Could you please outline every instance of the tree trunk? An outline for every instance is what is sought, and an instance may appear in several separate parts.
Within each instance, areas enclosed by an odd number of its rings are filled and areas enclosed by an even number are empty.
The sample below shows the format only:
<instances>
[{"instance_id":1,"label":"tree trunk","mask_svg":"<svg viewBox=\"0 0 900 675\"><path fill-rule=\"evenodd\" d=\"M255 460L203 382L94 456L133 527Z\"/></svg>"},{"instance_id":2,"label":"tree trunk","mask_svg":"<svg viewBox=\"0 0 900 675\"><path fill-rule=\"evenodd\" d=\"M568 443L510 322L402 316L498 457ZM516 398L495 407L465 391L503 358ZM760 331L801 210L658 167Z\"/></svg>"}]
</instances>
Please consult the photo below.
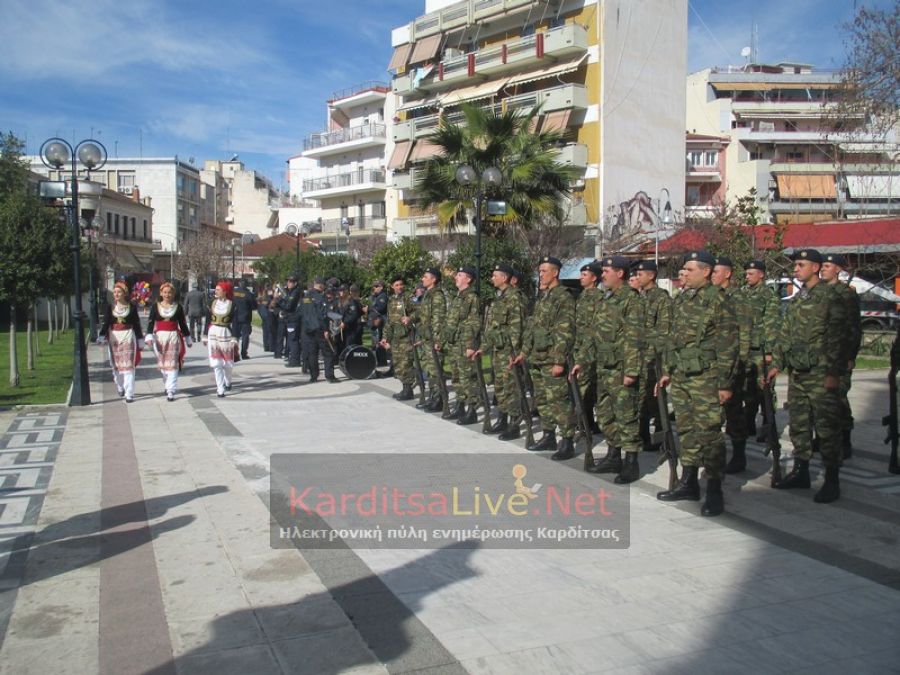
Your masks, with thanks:
<instances>
[{"instance_id":1,"label":"tree trunk","mask_svg":"<svg viewBox=\"0 0 900 675\"><path fill-rule=\"evenodd\" d=\"M27 355L27 368L30 372L34 370L34 360L33 337L33 326L31 309L29 308L27 315L26 329Z\"/></svg>"},{"instance_id":2,"label":"tree trunk","mask_svg":"<svg viewBox=\"0 0 900 675\"><path fill-rule=\"evenodd\" d=\"M70 324L70 320L71 296L64 296L62 299L62 329L64 333L69 330Z\"/></svg>"},{"instance_id":3,"label":"tree trunk","mask_svg":"<svg viewBox=\"0 0 900 675\"><path fill-rule=\"evenodd\" d=\"M38 315L38 310L39 300L36 300L33 308L33 320L34 324L33 341L33 348L37 356L40 356L39 322Z\"/></svg>"},{"instance_id":4,"label":"tree trunk","mask_svg":"<svg viewBox=\"0 0 900 675\"><path fill-rule=\"evenodd\" d=\"M19 373L17 359L16 328L16 309L15 304L10 303L10 307L9 352L9 362L10 366L9 381L10 387L15 387L19 386Z\"/></svg>"}]
</instances>

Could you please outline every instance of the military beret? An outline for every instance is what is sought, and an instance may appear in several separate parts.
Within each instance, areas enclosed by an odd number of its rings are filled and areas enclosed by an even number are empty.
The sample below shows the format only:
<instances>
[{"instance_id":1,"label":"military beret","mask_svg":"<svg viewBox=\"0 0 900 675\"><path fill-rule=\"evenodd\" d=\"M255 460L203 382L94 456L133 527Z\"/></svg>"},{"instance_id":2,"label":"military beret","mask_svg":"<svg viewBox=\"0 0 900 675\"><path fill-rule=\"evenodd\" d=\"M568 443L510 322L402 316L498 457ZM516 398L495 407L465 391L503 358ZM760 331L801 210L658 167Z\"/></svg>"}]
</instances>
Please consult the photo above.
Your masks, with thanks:
<instances>
[{"instance_id":1,"label":"military beret","mask_svg":"<svg viewBox=\"0 0 900 675\"><path fill-rule=\"evenodd\" d=\"M399 281L405 281L404 276L403 274L395 274L395 275L391 277L391 284L395 283Z\"/></svg>"},{"instance_id":2,"label":"military beret","mask_svg":"<svg viewBox=\"0 0 900 675\"><path fill-rule=\"evenodd\" d=\"M511 277L520 278L522 276L520 272L514 268L511 268Z\"/></svg>"},{"instance_id":3,"label":"military beret","mask_svg":"<svg viewBox=\"0 0 900 675\"><path fill-rule=\"evenodd\" d=\"M600 276L602 270L602 266L599 262L595 260L582 266L580 269L581 272L588 271L596 276Z\"/></svg>"},{"instance_id":4,"label":"military beret","mask_svg":"<svg viewBox=\"0 0 900 675\"><path fill-rule=\"evenodd\" d=\"M800 260L807 260L812 262L821 264L823 261L821 254L818 250L810 248L796 250L790 258L795 261Z\"/></svg>"},{"instance_id":5,"label":"military beret","mask_svg":"<svg viewBox=\"0 0 900 675\"><path fill-rule=\"evenodd\" d=\"M556 266L559 270L563 266L561 261L557 258L553 256L545 256L541 258L540 263L541 264L547 263Z\"/></svg>"},{"instance_id":6,"label":"military beret","mask_svg":"<svg viewBox=\"0 0 900 675\"><path fill-rule=\"evenodd\" d=\"M684 262L686 263L693 260L713 267L716 263L716 258L706 251L693 251L685 255Z\"/></svg>"},{"instance_id":7,"label":"military beret","mask_svg":"<svg viewBox=\"0 0 900 675\"><path fill-rule=\"evenodd\" d=\"M340 284L340 280L336 277L332 277L327 280L327 285L336 287Z\"/></svg>"},{"instance_id":8,"label":"military beret","mask_svg":"<svg viewBox=\"0 0 900 675\"><path fill-rule=\"evenodd\" d=\"M720 256L715 259L715 264L718 265L733 268L734 266L730 258L724 256Z\"/></svg>"},{"instance_id":9,"label":"military beret","mask_svg":"<svg viewBox=\"0 0 900 675\"><path fill-rule=\"evenodd\" d=\"M845 258L840 254L826 254L824 258L824 262L828 262L837 265L841 267L847 267L847 263Z\"/></svg>"},{"instance_id":10,"label":"military beret","mask_svg":"<svg viewBox=\"0 0 900 675\"><path fill-rule=\"evenodd\" d=\"M604 267L611 267L617 269L628 270L631 265L629 260L623 256L610 256L602 259L601 264Z\"/></svg>"},{"instance_id":11,"label":"military beret","mask_svg":"<svg viewBox=\"0 0 900 675\"><path fill-rule=\"evenodd\" d=\"M513 271L512 267L504 263L496 263L493 269L494 271L498 271L505 274L509 277L513 276Z\"/></svg>"},{"instance_id":12,"label":"military beret","mask_svg":"<svg viewBox=\"0 0 900 675\"><path fill-rule=\"evenodd\" d=\"M430 274L434 277L439 281L441 280L442 276L441 272L438 268L434 267L426 268L424 273Z\"/></svg>"},{"instance_id":13,"label":"military beret","mask_svg":"<svg viewBox=\"0 0 900 675\"><path fill-rule=\"evenodd\" d=\"M658 268L656 262L649 260L641 260L636 263L633 268L634 271L650 271L657 272Z\"/></svg>"},{"instance_id":14,"label":"military beret","mask_svg":"<svg viewBox=\"0 0 900 675\"><path fill-rule=\"evenodd\" d=\"M384 287L385 285L384 281L379 279L373 282L372 286L375 287Z\"/></svg>"},{"instance_id":15,"label":"military beret","mask_svg":"<svg viewBox=\"0 0 900 675\"><path fill-rule=\"evenodd\" d=\"M324 277L318 276L314 278L314 284L323 284L326 282L325 281Z\"/></svg>"},{"instance_id":16,"label":"military beret","mask_svg":"<svg viewBox=\"0 0 900 675\"><path fill-rule=\"evenodd\" d=\"M459 273L464 273L468 275L471 279L475 279L477 275L475 268L471 266L460 266L457 271Z\"/></svg>"},{"instance_id":17,"label":"military beret","mask_svg":"<svg viewBox=\"0 0 900 675\"><path fill-rule=\"evenodd\" d=\"M751 260L747 265L746 269L751 269L758 270L764 272L766 271L766 265L764 261L760 260Z\"/></svg>"},{"instance_id":18,"label":"military beret","mask_svg":"<svg viewBox=\"0 0 900 675\"><path fill-rule=\"evenodd\" d=\"M297 282L298 280L297 276L293 275L291 275L287 277L286 281L289 282Z\"/></svg>"}]
</instances>

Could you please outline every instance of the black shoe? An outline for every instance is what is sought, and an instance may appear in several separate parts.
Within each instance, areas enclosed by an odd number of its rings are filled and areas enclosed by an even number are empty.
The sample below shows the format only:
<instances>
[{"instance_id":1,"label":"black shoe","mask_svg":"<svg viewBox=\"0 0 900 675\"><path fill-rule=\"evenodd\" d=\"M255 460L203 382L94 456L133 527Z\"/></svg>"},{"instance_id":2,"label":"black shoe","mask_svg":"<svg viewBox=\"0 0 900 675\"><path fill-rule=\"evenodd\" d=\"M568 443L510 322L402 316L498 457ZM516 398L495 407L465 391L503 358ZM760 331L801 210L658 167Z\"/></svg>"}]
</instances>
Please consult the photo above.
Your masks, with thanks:
<instances>
[{"instance_id":1,"label":"black shoe","mask_svg":"<svg viewBox=\"0 0 900 675\"><path fill-rule=\"evenodd\" d=\"M175 398L174 394L167 394L167 401L171 402L175 400Z\"/></svg>"},{"instance_id":2,"label":"black shoe","mask_svg":"<svg viewBox=\"0 0 900 675\"><path fill-rule=\"evenodd\" d=\"M618 474L622 472L623 465L621 453L621 449L613 446L609 446L607 453L602 459L593 466L588 467L586 470L592 473L614 473Z\"/></svg>"},{"instance_id":3,"label":"black shoe","mask_svg":"<svg viewBox=\"0 0 900 675\"><path fill-rule=\"evenodd\" d=\"M551 455L551 459L559 461L573 458L575 454L573 438L567 437L560 440L555 453Z\"/></svg>"},{"instance_id":4,"label":"black shoe","mask_svg":"<svg viewBox=\"0 0 900 675\"><path fill-rule=\"evenodd\" d=\"M134 398L126 397L125 400L126 403L132 403L134 402Z\"/></svg>"},{"instance_id":5,"label":"black shoe","mask_svg":"<svg viewBox=\"0 0 900 675\"><path fill-rule=\"evenodd\" d=\"M288 368L300 368L303 366L299 363L294 363L289 361L283 365Z\"/></svg>"},{"instance_id":6,"label":"black shoe","mask_svg":"<svg viewBox=\"0 0 900 675\"><path fill-rule=\"evenodd\" d=\"M699 468L695 466L683 466L681 479L672 490L668 490L657 493L657 499L663 501L680 501L684 500L695 501L700 501L700 489L698 481L698 476Z\"/></svg>"},{"instance_id":7,"label":"black shoe","mask_svg":"<svg viewBox=\"0 0 900 675\"><path fill-rule=\"evenodd\" d=\"M844 460L848 459L852 457L852 453L851 430L847 429L842 431L842 457Z\"/></svg>"},{"instance_id":8,"label":"black shoe","mask_svg":"<svg viewBox=\"0 0 900 675\"><path fill-rule=\"evenodd\" d=\"M457 422L458 425L466 425L475 424L478 420L476 408L477 408L477 404L471 404L467 407L463 405L463 410Z\"/></svg>"},{"instance_id":9,"label":"black shoe","mask_svg":"<svg viewBox=\"0 0 900 675\"><path fill-rule=\"evenodd\" d=\"M424 402L420 402L415 404L415 408L419 410L427 410L431 406L433 402L435 397L435 393L433 391L429 396Z\"/></svg>"},{"instance_id":10,"label":"black shoe","mask_svg":"<svg viewBox=\"0 0 900 675\"><path fill-rule=\"evenodd\" d=\"M448 412L442 414L442 419L450 420L454 420L459 418L462 412L462 404L457 400L454 405L450 408Z\"/></svg>"},{"instance_id":11,"label":"black shoe","mask_svg":"<svg viewBox=\"0 0 900 675\"><path fill-rule=\"evenodd\" d=\"M733 449L732 459L727 464L725 471L726 474L735 474L740 473L746 470L746 441L732 441Z\"/></svg>"},{"instance_id":12,"label":"black shoe","mask_svg":"<svg viewBox=\"0 0 900 675\"><path fill-rule=\"evenodd\" d=\"M811 488L811 484L809 472L809 462L805 460L795 459L792 470L777 483L773 486L777 489Z\"/></svg>"},{"instance_id":13,"label":"black shoe","mask_svg":"<svg viewBox=\"0 0 900 675\"><path fill-rule=\"evenodd\" d=\"M401 391L394 395L393 396L394 399L400 401L406 401L414 399L414 393L410 384L404 384Z\"/></svg>"},{"instance_id":14,"label":"black shoe","mask_svg":"<svg viewBox=\"0 0 900 675\"><path fill-rule=\"evenodd\" d=\"M231 391L232 387L232 384L230 383L225 385L225 390L227 391Z\"/></svg>"},{"instance_id":15,"label":"black shoe","mask_svg":"<svg viewBox=\"0 0 900 675\"><path fill-rule=\"evenodd\" d=\"M554 450L557 443L554 430L544 430L541 440L527 447L526 449L533 452Z\"/></svg>"},{"instance_id":16,"label":"black shoe","mask_svg":"<svg viewBox=\"0 0 900 675\"><path fill-rule=\"evenodd\" d=\"M617 484L628 484L639 479L640 475L640 470L639 466L638 453L634 452L626 452L621 470L613 481Z\"/></svg>"},{"instance_id":17,"label":"black shoe","mask_svg":"<svg viewBox=\"0 0 900 675\"><path fill-rule=\"evenodd\" d=\"M701 515L708 517L712 517L720 515L724 510L724 496L722 490L720 479L708 479L707 483L706 498L701 508Z\"/></svg>"},{"instance_id":18,"label":"black shoe","mask_svg":"<svg viewBox=\"0 0 900 675\"><path fill-rule=\"evenodd\" d=\"M439 412L443 411L443 398L441 394L438 394L433 400L428 403L423 410L430 413Z\"/></svg>"},{"instance_id":19,"label":"black shoe","mask_svg":"<svg viewBox=\"0 0 900 675\"><path fill-rule=\"evenodd\" d=\"M123 389L117 389L118 396L120 397L124 397L125 395L125 390Z\"/></svg>"},{"instance_id":20,"label":"black shoe","mask_svg":"<svg viewBox=\"0 0 900 675\"><path fill-rule=\"evenodd\" d=\"M509 419L507 413L499 413L497 420L485 433L490 434L499 434L503 432L508 428Z\"/></svg>"},{"instance_id":21,"label":"black shoe","mask_svg":"<svg viewBox=\"0 0 900 675\"><path fill-rule=\"evenodd\" d=\"M225 393L217 393L217 397L220 398L225 398Z\"/></svg>"},{"instance_id":22,"label":"black shoe","mask_svg":"<svg viewBox=\"0 0 900 675\"><path fill-rule=\"evenodd\" d=\"M241 354L241 359L243 360L247 360L250 358L248 354L244 353Z\"/></svg>"},{"instance_id":23,"label":"black shoe","mask_svg":"<svg viewBox=\"0 0 900 675\"><path fill-rule=\"evenodd\" d=\"M334 377L328 377L330 378L326 378L327 382L332 383L337 383L339 382L338 378Z\"/></svg>"},{"instance_id":24,"label":"black shoe","mask_svg":"<svg viewBox=\"0 0 900 675\"><path fill-rule=\"evenodd\" d=\"M515 418L508 423L506 430L499 434L498 438L505 441L518 439L521 435L520 424L520 418Z\"/></svg>"},{"instance_id":25,"label":"black shoe","mask_svg":"<svg viewBox=\"0 0 900 675\"><path fill-rule=\"evenodd\" d=\"M819 503L830 503L836 501L840 497L839 474L839 467L826 467L825 472L825 481L821 488L814 496L814 502Z\"/></svg>"}]
</instances>

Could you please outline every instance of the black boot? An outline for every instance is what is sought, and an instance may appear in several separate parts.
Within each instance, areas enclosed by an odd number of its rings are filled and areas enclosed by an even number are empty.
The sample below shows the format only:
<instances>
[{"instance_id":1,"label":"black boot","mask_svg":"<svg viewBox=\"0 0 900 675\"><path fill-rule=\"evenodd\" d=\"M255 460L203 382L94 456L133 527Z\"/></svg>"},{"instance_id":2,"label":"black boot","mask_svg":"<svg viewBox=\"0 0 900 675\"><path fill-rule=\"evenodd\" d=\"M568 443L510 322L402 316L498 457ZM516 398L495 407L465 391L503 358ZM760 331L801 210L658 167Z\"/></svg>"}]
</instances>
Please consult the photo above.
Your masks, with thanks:
<instances>
[{"instance_id":1,"label":"black boot","mask_svg":"<svg viewBox=\"0 0 900 675\"><path fill-rule=\"evenodd\" d=\"M461 402L457 399L455 403L450 409L448 413L441 414L443 419L452 420L458 419L462 413L462 406Z\"/></svg>"},{"instance_id":2,"label":"black boot","mask_svg":"<svg viewBox=\"0 0 900 675\"><path fill-rule=\"evenodd\" d=\"M478 420L476 409L478 405L473 403L464 409L456 423L462 425L466 425L475 424Z\"/></svg>"},{"instance_id":3,"label":"black boot","mask_svg":"<svg viewBox=\"0 0 900 675\"><path fill-rule=\"evenodd\" d=\"M589 472L594 473L621 473L623 465L621 454L621 449L613 446L609 446L606 456L594 465L585 469Z\"/></svg>"},{"instance_id":4,"label":"black boot","mask_svg":"<svg viewBox=\"0 0 900 675\"><path fill-rule=\"evenodd\" d=\"M640 473L638 455L636 452L626 452L621 471L620 471L613 481L618 484L627 484L635 481L639 479Z\"/></svg>"},{"instance_id":5,"label":"black boot","mask_svg":"<svg viewBox=\"0 0 900 675\"><path fill-rule=\"evenodd\" d=\"M425 411L430 413L442 411L443 407L443 394L438 390L432 400L428 403L424 409Z\"/></svg>"},{"instance_id":6,"label":"black boot","mask_svg":"<svg viewBox=\"0 0 900 675\"><path fill-rule=\"evenodd\" d=\"M551 457L552 460L566 460L574 457L575 454L573 438L569 437L562 438L557 446L556 452Z\"/></svg>"},{"instance_id":7,"label":"black boot","mask_svg":"<svg viewBox=\"0 0 900 675\"><path fill-rule=\"evenodd\" d=\"M842 458L846 460L852 457L851 429L846 429L842 431Z\"/></svg>"},{"instance_id":8,"label":"black boot","mask_svg":"<svg viewBox=\"0 0 900 675\"><path fill-rule=\"evenodd\" d=\"M733 448L733 452L731 460L728 463L725 470L726 474L736 474L745 471L746 467L746 440L740 441L732 441Z\"/></svg>"},{"instance_id":9,"label":"black boot","mask_svg":"<svg viewBox=\"0 0 900 675\"><path fill-rule=\"evenodd\" d=\"M805 460L795 459L792 470L779 482L774 485L775 488L779 489L810 488L809 462Z\"/></svg>"},{"instance_id":10,"label":"black boot","mask_svg":"<svg viewBox=\"0 0 900 675\"><path fill-rule=\"evenodd\" d=\"M505 431L508 427L509 420L507 413L499 413L497 421L484 433L493 434L499 434Z\"/></svg>"},{"instance_id":11,"label":"black boot","mask_svg":"<svg viewBox=\"0 0 900 675\"><path fill-rule=\"evenodd\" d=\"M814 499L815 503L830 503L836 501L840 497L839 474L839 467L826 467L825 472L825 481L819 491L815 494Z\"/></svg>"},{"instance_id":12,"label":"black boot","mask_svg":"<svg viewBox=\"0 0 900 675\"><path fill-rule=\"evenodd\" d=\"M427 410L433 403L437 395L437 391L432 390L427 398L424 402L420 402L415 404L415 408L421 410Z\"/></svg>"},{"instance_id":13,"label":"black boot","mask_svg":"<svg viewBox=\"0 0 900 675\"><path fill-rule=\"evenodd\" d=\"M411 385L407 384L403 384L403 389L392 397L396 400L403 401L412 400L414 397L414 393Z\"/></svg>"},{"instance_id":14,"label":"black boot","mask_svg":"<svg viewBox=\"0 0 900 675\"><path fill-rule=\"evenodd\" d=\"M724 496L722 490L720 479L707 479L707 485L706 498L701 508L701 515L711 517L720 515L724 510Z\"/></svg>"},{"instance_id":15,"label":"black boot","mask_svg":"<svg viewBox=\"0 0 900 675\"><path fill-rule=\"evenodd\" d=\"M676 485L674 489L657 493L657 499L663 501L680 501L684 500L699 501L700 497L700 489L698 481L698 477L699 467L693 466L683 466L681 479Z\"/></svg>"},{"instance_id":16,"label":"black boot","mask_svg":"<svg viewBox=\"0 0 900 675\"><path fill-rule=\"evenodd\" d=\"M544 430L541 440L536 442L532 445L528 445L526 449L533 452L554 450L557 443L554 430Z\"/></svg>"},{"instance_id":17,"label":"black boot","mask_svg":"<svg viewBox=\"0 0 900 675\"><path fill-rule=\"evenodd\" d=\"M501 440L511 440L518 439L521 434L520 428L521 418L513 418L508 424L505 430L497 437Z\"/></svg>"}]
</instances>

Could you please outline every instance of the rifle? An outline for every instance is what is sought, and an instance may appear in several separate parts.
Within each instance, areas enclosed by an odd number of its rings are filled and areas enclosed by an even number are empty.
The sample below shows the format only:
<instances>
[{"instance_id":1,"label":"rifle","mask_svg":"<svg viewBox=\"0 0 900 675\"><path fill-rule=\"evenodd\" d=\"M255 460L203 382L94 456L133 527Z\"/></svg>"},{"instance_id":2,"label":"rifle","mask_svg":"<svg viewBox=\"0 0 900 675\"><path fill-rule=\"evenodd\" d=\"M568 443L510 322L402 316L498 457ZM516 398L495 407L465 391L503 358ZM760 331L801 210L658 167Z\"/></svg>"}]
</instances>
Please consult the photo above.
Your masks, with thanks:
<instances>
[{"instance_id":1,"label":"rifle","mask_svg":"<svg viewBox=\"0 0 900 675\"><path fill-rule=\"evenodd\" d=\"M482 428L483 433L488 433L491 426L491 407L490 398L487 391L486 383L482 366L482 358L479 354L474 360L476 375L478 381L479 391L484 411L483 425ZM482 321L481 331L480 335L484 336L485 325L485 321L488 316L489 308L486 308Z\"/></svg>"},{"instance_id":2,"label":"rifle","mask_svg":"<svg viewBox=\"0 0 900 675\"><path fill-rule=\"evenodd\" d=\"M882 419L882 425L888 427L888 432L884 442L891 444L891 450L888 471L893 474L900 474L900 463L898 463L898 443L900 443L900 431L898 431L898 395L897 376L900 369L900 329L898 329L898 336L895 340L891 352L890 370L888 376L890 413Z\"/></svg>"},{"instance_id":3,"label":"rifle","mask_svg":"<svg viewBox=\"0 0 900 675\"><path fill-rule=\"evenodd\" d=\"M409 326L408 334L412 350L415 371L417 376L416 380L420 390L419 397L419 405L425 406L426 402L426 388L424 375L419 356L416 335L416 331L413 326Z\"/></svg>"},{"instance_id":4,"label":"rifle","mask_svg":"<svg viewBox=\"0 0 900 675\"><path fill-rule=\"evenodd\" d=\"M441 353L436 350L432 343L430 352L431 351L435 366L438 387L442 398L442 413L446 415L450 414L449 399L449 394L444 376L443 360Z\"/></svg>"},{"instance_id":5,"label":"rifle","mask_svg":"<svg viewBox=\"0 0 900 675\"><path fill-rule=\"evenodd\" d=\"M584 456L584 469L586 470L594 465L594 459L592 450L593 446L593 440L590 423L585 410L578 383L577 376L573 377L568 375L573 367L572 356L568 356L566 360L567 380L576 418L576 421L585 439L586 448Z\"/></svg>"},{"instance_id":6,"label":"rifle","mask_svg":"<svg viewBox=\"0 0 900 675\"><path fill-rule=\"evenodd\" d=\"M763 388L763 405L764 421L759 434L765 438L766 446L764 452L764 456L772 455L771 485L774 487L782 478L781 463L781 454L780 435L777 425L773 388L774 384L768 382L768 366L765 359L765 349L763 349L761 372L762 379L765 384Z\"/></svg>"},{"instance_id":7,"label":"rifle","mask_svg":"<svg viewBox=\"0 0 900 675\"><path fill-rule=\"evenodd\" d=\"M668 461L669 467L669 479L668 490L674 490L678 479L677 471L679 451L669 415L668 393L664 387L657 386L657 395L658 415L660 430L655 432L652 436L652 442L660 445L661 451L659 457L658 465ZM662 355L658 353L655 356L655 364L656 374L658 378L662 377L663 369Z\"/></svg>"},{"instance_id":8,"label":"rifle","mask_svg":"<svg viewBox=\"0 0 900 675\"><path fill-rule=\"evenodd\" d=\"M534 445L533 427L533 418L531 410L531 405L528 399L524 378L517 364L513 364L511 367L514 380L520 396L520 405L522 418L525 423L526 441L526 445ZM510 359L513 360L518 356L510 346Z\"/></svg>"}]
</instances>

